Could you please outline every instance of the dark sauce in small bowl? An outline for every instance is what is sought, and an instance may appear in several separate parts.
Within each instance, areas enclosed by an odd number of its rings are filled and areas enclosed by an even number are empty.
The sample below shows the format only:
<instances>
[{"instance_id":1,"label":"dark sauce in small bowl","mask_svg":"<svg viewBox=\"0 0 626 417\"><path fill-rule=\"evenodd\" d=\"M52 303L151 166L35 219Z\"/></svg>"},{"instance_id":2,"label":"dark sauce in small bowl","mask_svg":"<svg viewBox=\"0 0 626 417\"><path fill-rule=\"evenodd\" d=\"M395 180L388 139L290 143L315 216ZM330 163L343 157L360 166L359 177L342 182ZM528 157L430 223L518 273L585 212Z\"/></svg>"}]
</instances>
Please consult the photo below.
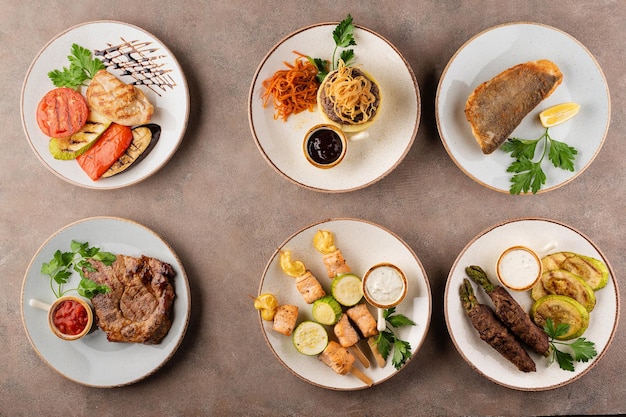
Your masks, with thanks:
<instances>
[{"instance_id":1,"label":"dark sauce in small bowl","mask_svg":"<svg viewBox=\"0 0 626 417\"><path fill-rule=\"evenodd\" d=\"M318 125L309 130L305 138L304 145L304 151L307 158L314 166L321 168L329 168L338 164L344 157L346 150L346 142L345 135L338 128L328 125Z\"/></svg>"}]
</instances>

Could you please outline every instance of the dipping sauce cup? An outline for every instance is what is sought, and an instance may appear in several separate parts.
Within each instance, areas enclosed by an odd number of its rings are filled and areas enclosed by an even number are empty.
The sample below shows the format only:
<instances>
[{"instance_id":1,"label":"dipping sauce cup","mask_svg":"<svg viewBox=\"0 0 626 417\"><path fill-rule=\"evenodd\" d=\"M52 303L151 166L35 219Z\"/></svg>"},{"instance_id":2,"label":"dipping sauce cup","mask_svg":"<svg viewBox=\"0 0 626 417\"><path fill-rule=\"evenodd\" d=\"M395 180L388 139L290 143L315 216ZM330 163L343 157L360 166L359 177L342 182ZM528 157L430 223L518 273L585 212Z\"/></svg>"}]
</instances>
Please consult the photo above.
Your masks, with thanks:
<instances>
[{"instance_id":1,"label":"dipping sauce cup","mask_svg":"<svg viewBox=\"0 0 626 417\"><path fill-rule=\"evenodd\" d=\"M499 281L506 287L515 291L525 291L530 289L538 282L541 277L543 270L542 262L538 255L532 250L524 246L514 246L507 249L499 256L496 266L496 270Z\"/></svg>"},{"instance_id":2,"label":"dipping sauce cup","mask_svg":"<svg viewBox=\"0 0 626 417\"><path fill-rule=\"evenodd\" d=\"M384 309L396 306L405 298L407 291L407 280L405 275L399 267L389 263L382 263L372 266L365 274L362 281L363 293L366 301L377 308L378 312L378 316L377 327L379 331L384 331L386 327L385 319L383 315Z\"/></svg>"},{"instance_id":3,"label":"dipping sauce cup","mask_svg":"<svg viewBox=\"0 0 626 417\"><path fill-rule=\"evenodd\" d=\"M57 299L50 307L48 311L48 324L53 333L58 337L64 340L71 341L79 339L89 333L93 325L93 313L91 307L86 301L81 298L73 296L64 296Z\"/></svg>"},{"instance_id":4,"label":"dipping sauce cup","mask_svg":"<svg viewBox=\"0 0 626 417\"><path fill-rule=\"evenodd\" d=\"M313 127L309 130L305 136L303 144L303 150L306 158L314 167L325 169L331 168L339 164L345 156L347 149L347 142L346 137L343 131L337 127L329 124L321 124Z\"/></svg>"}]
</instances>

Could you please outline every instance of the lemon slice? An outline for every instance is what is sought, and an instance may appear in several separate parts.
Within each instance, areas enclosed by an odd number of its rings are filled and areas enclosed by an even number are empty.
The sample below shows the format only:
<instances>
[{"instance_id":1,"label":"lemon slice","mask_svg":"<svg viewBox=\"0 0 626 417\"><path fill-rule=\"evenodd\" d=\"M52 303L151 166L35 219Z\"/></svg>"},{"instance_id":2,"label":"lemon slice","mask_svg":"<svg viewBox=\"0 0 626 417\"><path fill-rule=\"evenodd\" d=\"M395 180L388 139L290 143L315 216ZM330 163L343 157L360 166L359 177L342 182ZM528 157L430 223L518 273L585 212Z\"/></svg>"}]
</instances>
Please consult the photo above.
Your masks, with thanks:
<instances>
[{"instance_id":1,"label":"lemon slice","mask_svg":"<svg viewBox=\"0 0 626 417\"><path fill-rule=\"evenodd\" d=\"M302 276L306 272L306 268L304 264L300 261L296 260L292 260L291 254L290 250L280 251L280 256L279 261L281 269L288 275L295 278Z\"/></svg>"},{"instance_id":2,"label":"lemon slice","mask_svg":"<svg viewBox=\"0 0 626 417\"><path fill-rule=\"evenodd\" d=\"M541 123L545 128L555 126L564 122L570 119L575 116L578 112L580 108L579 104L572 102L567 102L569 103L564 103L554 106L542 111L539 115Z\"/></svg>"}]
</instances>

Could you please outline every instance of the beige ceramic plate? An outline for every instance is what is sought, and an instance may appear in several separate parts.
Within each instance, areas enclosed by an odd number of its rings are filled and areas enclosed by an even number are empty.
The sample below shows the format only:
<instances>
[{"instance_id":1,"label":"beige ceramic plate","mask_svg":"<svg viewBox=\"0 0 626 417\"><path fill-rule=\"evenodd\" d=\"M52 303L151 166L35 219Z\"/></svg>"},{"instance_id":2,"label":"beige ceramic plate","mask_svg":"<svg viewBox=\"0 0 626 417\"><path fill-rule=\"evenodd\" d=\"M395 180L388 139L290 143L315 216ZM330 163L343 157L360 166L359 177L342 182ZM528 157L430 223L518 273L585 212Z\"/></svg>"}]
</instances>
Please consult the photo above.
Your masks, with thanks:
<instances>
[{"instance_id":1,"label":"beige ceramic plate","mask_svg":"<svg viewBox=\"0 0 626 417\"><path fill-rule=\"evenodd\" d=\"M472 134L464 113L465 104L468 97L477 86L516 64L541 59L551 59L563 72L563 81L553 94L537 106L522 122L511 136L527 139L537 139L544 131L537 115L544 109L565 102L575 102L581 105L579 113L572 119L561 125L550 128L550 135L555 139L565 142L578 150L574 172L557 169L545 161L543 166L547 176L546 183L539 192L546 192L557 188L573 180L589 166L599 151L605 139L610 121L610 99L608 87L601 68L590 52L579 42L571 36L555 28L533 23L512 23L494 27L484 31L473 37L458 50L444 69L436 95L436 118L441 139L446 150L457 166L472 179L488 188L509 193L511 174L505 171L514 159L500 149L489 155L484 155Z\"/></svg>"},{"instance_id":2,"label":"beige ceramic plate","mask_svg":"<svg viewBox=\"0 0 626 417\"><path fill-rule=\"evenodd\" d=\"M274 252L267 265L260 283L259 294L272 292L278 299L279 304L296 304L299 308L299 322L312 319L311 306L305 303L295 287L295 279L288 276L279 268L279 250L291 250L293 259L302 261L329 293L331 280L327 277L321 255L313 246L313 236L319 229L328 230L334 233L336 246L341 250L344 257L354 273L361 277L373 265L384 262L393 263L405 273L408 283L406 298L397 307L396 311L412 319L417 325L398 328L395 333L402 339L410 342L414 357L424 340L429 326L432 308L432 302L429 282L421 263L409 246L391 232L375 224L366 221L353 219L334 219L313 224L299 231L289 238ZM261 328L268 345L279 361L298 377L314 385L328 389L343 390L358 390L368 387L356 377L349 374L345 376L338 375L315 357L306 356L297 352L293 345L291 338L271 330L271 322L260 320ZM389 358L385 367L381 368L374 364L367 369L355 364L372 379L375 385L382 383L397 373ZM364 352L368 352L367 342L358 342ZM376 311L370 307L372 313L376 318ZM328 333L334 338L331 327Z\"/></svg>"},{"instance_id":3,"label":"beige ceramic plate","mask_svg":"<svg viewBox=\"0 0 626 417\"><path fill-rule=\"evenodd\" d=\"M36 352L48 366L74 382L93 387L111 387L132 384L153 373L164 365L174 354L184 337L189 319L191 302L188 281L182 264L170 246L161 238L144 226L129 220L112 217L93 217L74 222L59 230L44 242L32 259L24 277L21 300L22 317L27 335ZM154 345L131 343L113 343L107 341L105 333L98 329L76 341L69 342L58 339L50 330L47 321L47 312L30 306L28 301L35 299L48 304L52 303L55 297L50 287L49 277L40 273L42 263L51 261L55 250L69 251L71 240L88 243L105 251L133 256L147 255L171 264L176 273L173 284L176 292L172 313L172 326L161 343ZM75 288L81 279L75 272L63 289Z\"/></svg>"},{"instance_id":4,"label":"beige ceramic plate","mask_svg":"<svg viewBox=\"0 0 626 417\"><path fill-rule=\"evenodd\" d=\"M58 35L42 48L32 63L25 77L21 98L21 113L23 127L32 149L45 167L63 180L78 186L95 189L115 189L138 183L155 173L169 161L182 141L187 125L189 110L189 97L187 83L181 68L173 54L155 37L142 29L129 24L112 21L94 21L71 27ZM97 56L102 60L111 59L108 70L126 83L135 83L145 80L137 85L146 95L155 108L151 122L159 125L162 129L159 141L149 154L144 159L122 173L93 182L78 165L76 161L60 161L53 158L48 149L49 138L42 133L37 124L36 111L38 103L47 92L55 87L47 75L49 71L69 66L68 56L74 43L93 51L108 51L107 57ZM146 63L149 71L133 76L126 74L123 68L127 60L123 54L128 54Z\"/></svg>"},{"instance_id":5,"label":"beige ceramic plate","mask_svg":"<svg viewBox=\"0 0 626 417\"><path fill-rule=\"evenodd\" d=\"M444 297L446 322L452 339L459 352L470 365L485 377L501 385L518 390L535 391L554 389L575 381L587 373L602 357L610 345L618 325L619 309L619 293L616 280L608 261L592 241L576 229L553 220L532 218L526 218L500 223L482 232L471 241L458 256L449 274ZM465 315L459 299L459 288L466 275L464 271L467 266L477 265L483 268L493 283L498 283L495 270L498 255L508 248L516 245L522 245L535 250L540 256L559 251L569 251L593 257L604 261L609 268L610 278L606 287L596 292L597 302L595 308L590 314L590 325L583 336L594 343L599 356L586 363L576 363L574 372L561 370L556 362L550 366L547 359L538 354L530 353L537 366L537 372L525 373L520 371L482 340ZM529 292L517 292L509 291L526 311L529 311L532 301ZM481 303L493 306L483 290L472 282L477 297Z\"/></svg>"},{"instance_id":6,"label":"beige ceramic plate","mask_svg":"<svg viewBox=\"0 0 626 417\"><path fill-rule=\"evenodd\" d=\"M375 123L368 129L369 139L349 140L346 157L338 166L326 170L317 168L308 163L302 150L302 142L307 131L312 127L325 121L319 113L306 111L289 117L288 121L274 120L274 111L272 103L265 109L261 98L263 91L262 82L273 75L275 71L286 68L284 62L293 63L296 57L293 51L330 60L334 47L332 32L338 23L324 23L303 28L289 35L272 48L263 60L255 73L250 91L248 105L250 126L256 143L266 161L283 176L301 186L318 191L331 192L345 192L365 187L379 180L391 172L402 160L410 148L417 133L420 117L420 98L418 85L410 66L397 49L377 33L362 27L356 27L354 34L357 45L351 48L355 51L354 64L362 66L380 83L382 95L381 113Z\"/></svg>"}]
</instances>

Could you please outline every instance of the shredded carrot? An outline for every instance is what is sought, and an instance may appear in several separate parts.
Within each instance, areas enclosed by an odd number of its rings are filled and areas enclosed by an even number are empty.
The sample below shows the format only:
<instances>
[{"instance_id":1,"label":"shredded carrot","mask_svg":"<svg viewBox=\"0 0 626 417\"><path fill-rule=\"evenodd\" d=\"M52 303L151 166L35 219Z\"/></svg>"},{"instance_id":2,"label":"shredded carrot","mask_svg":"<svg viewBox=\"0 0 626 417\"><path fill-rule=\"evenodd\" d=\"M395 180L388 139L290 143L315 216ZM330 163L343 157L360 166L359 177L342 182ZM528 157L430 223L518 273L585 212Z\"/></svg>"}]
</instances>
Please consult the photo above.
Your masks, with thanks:
<instances>
[{"instance_id":1,"label":"shredded carrot","mask_svg":"<svg viewBox=\"0 0 626 417\"><path fill-rule=\"evenodd\" d=\"M268 105L270 98L274 99L273 100L275 112L274 119L282 118L284 122L292 114L297 114L305 110L314 111L317 101L317 91L319 87L319 83L316 78L318 71L316 66L307 59L305 55L294 51L297 56L293 65L284 61L284 63L289 69L276 71L273 76L265 80L263 84L265 91L262 96L264 108Z\"/></svg>"}]
</instances>

